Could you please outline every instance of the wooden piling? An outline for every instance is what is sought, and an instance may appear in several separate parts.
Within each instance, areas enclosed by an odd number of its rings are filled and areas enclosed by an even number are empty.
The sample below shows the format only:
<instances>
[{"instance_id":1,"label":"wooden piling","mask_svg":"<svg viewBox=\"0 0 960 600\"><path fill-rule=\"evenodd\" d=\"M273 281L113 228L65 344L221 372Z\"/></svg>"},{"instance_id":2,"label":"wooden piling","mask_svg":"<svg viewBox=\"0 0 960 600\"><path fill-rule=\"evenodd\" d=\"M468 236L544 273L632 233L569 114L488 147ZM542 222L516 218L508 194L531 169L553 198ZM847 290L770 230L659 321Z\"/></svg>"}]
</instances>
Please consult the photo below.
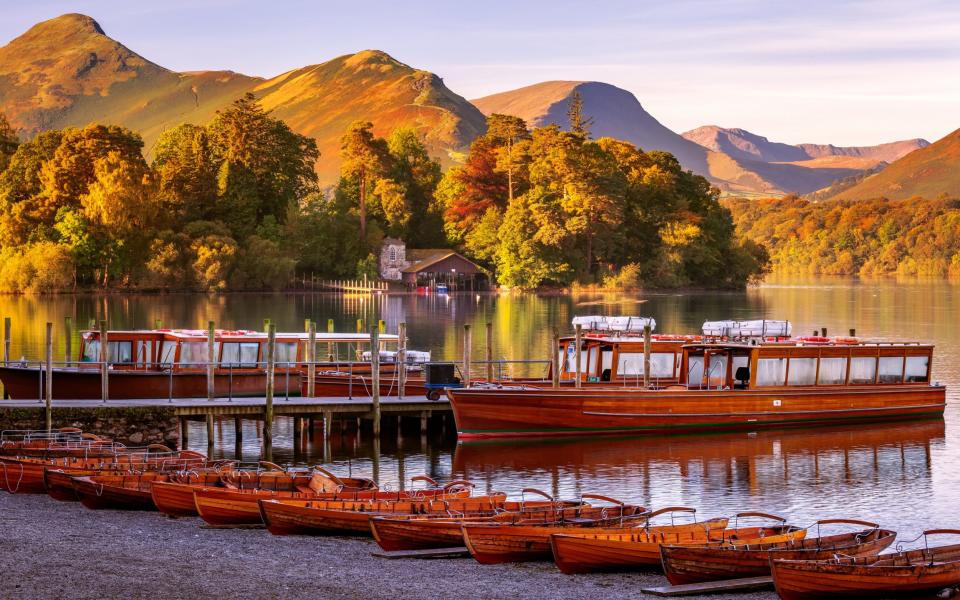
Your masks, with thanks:
<instances>
[{"instance_id":1,"label":"wooden piling","mask_svg":"<svg viewBox=\"0 0 960 600\"><path fill-rule=\"evenodd\" d=\"M47 432L50 433L52 429L52 407L53 357L53 322L46 322L46 328L45 347L46 351L45 362L45 379L44 383L45 401L45 424Z\"/></svg>"},{"instance_id":2,"label":"wooden piling","mask_svg":"<svg viewBox=\"0 0 960 600\"><path fill-rule=\"evenodd\" d=\"M72 348L73 326L73 322L72 317L66 316L64 320L65 332L64 360L65 366L69 367L72 362Z\"/></svg>"},{"instance_id":3,"label":"wooden piling","mask_svg":"<svg viewBox=\"0 0 960 600\"><path fill-rule=\"evenodd\" d=\"M327 347L328 356L327 360L333 363L336 359L336 355L333 342L328 342ZM327 333L335 333L335 328L334 321L331 317L327 322Z\"/></svg>"},{"instance_id":4,"label":"wooden piling","mask_svg":"<svg viewBox=\"0 0 960 600\"><path fill-rule=\"evenodd\" d=\"M398 324L398 347L395 364L397 369L398 391L398 395L401 400L404 397L407 373L406 362L407 362L406 343L406 323L402 322Z\"/></svg>"},{"instance_id":5,"label":"wooden piling","mask_svg":"<svg viewBox=\"0 0 960 600\"><path fill-rule=\"evenodd\" d=\"M242 417L238 416L234 416L235 440L235 444L238 445L242 444L242 440L243 436L242 431Z\"/></svg>"},{"instance_id":6,"label":"wooden piling","mask_svg":"<svg viewBox=\"0 0 960 600\"><path fill-rule=\"evenodd\" d=\"M298 447L302 444L303 428L303 421L302 417L298 416L293 416L293 434L294 448Z\"/></svg>"},{"instance_id":7,"label":"wooden piling","mask_svg":"<svg viewBox=\"0 0 960 600\"><path fill-rule=\"evenodd\" d=\"M312 321L312 320L308 318L304 320L304 330L305 332L309 332Z\"/></svg>"},{"instance_id":8,"label":"wooden piling","mask_svg":"<svg viewBox=\"0 0 960 600\"><path fill-rule=\"evenodd\" d=\"M3 344L3 360L5 365L10 362L11 330L11 317L4 317Z\"/></svg>"},{"instance_id":9,"label":"wooden piling","mask_svg":"<svg viewBox=\"0 0 960 600\"><path fill-rule=\"evenodd\" d=\"M582 387L581 375L582 371L582 325L578 323L575 328L575 387L579 389Z\"/></svg>"},{"instance_id":10,"label":"wooden piling","mask_svg":"<svg viewBox=\"0 0 960 600\"><path fill-rule=\"evenodd\" d=\"M471 380L471 351L472 345L471 326L465 323L464 328L463 351L463 381L464 387L469 387Z\"/></svg>"},{"instance_id":11,"label":"wooden piling","mask_svg":"<svg viewBox=\"0 0 960 600\"><path fill-rule=\"evenodd\" d=\"M162 319L158 318L156 318L154 322L154 328L157 329L162 329L163 327Z\"/></svg>"},{"instance_id":12,"label":"wooden piling","mask_svg":"<svg viewBox=\"0 0 960 600\"><path fill-rule=\"evenodd\" d=\"M356 324L357 329L357 333L362 333L364 328L363 325L363 320L361 319L357 319Z\"/></svg>"},{"instance_id":13,"label":"wooden piling","mask_svg":"<svg viewBox=\"0 0 960 600\"><path fill-rule=\"evenodd\" d=\"M485 354L486 368L486 378L488 383L493 382L493 326L492 322L487 322L485 331L486 335L486 350Z\"/></svg>"},{"instance_id":14,"label":"wooden piling","mask_svg":"<svg viewBox=\"0 0 960 600\"><path fill-rule=\"evenodd\" d=\"M851 328L850 330L849 328L849 336L852 337L856 337L856 330L855 328Z\"/></svg>"},{"instance_id":15,"label":"wooden piling","mask_svg":"<svg viewBox=\"0 0 960 600\"><path fill-rule=\"evenodd\" d=\"M552 339L552 344L549 356L550 357L551 371L551 379L552 387L555 389L559 388L560 376L560 371L562 367L562 360L560 353L559 347L560 336L558 331L554 328Z\"/></svg>"},{"instance_id":16,"label":"wooden piling","mask_svg":"<svg viewBox=\"0 0 960 600\"><path fill-rule=\"evenodd\" d=\"M375 326L370 328L371 368L371 378L373 413L373 430L374 440L379 440L381 425L380 384L379 336L379 328Z\"/></svg>"},{"instance_id":17,"label":"wooden piling","mask_svg":"<svg viewBox=\"0 0 960 600\"><path fill-rule=\"evenodd\" d=\"M274 412L273 402L274 398L274 381L276 350L276 329L274 325L268 321L267 332L266 381L263 435L263 455L265 460L272 461L272 431Z\"/></svg>"},{"instance_id":18,"label":"wooden piling","mask_svg":"<svg viewBox=\"0 0 960 600\"><path fill-rule=\"evenodd\" d=\"M420 418L420 432L421 436L426 435L428 431L428 425L429 411L421 411Z\"/></svg>"},{"instance_id":19,"label":"wooden piling","mask_svg":"<svg viewBox=\"0 0 960 600\"><path fill-rule=\"evenodd\" d=\"M311 398L315 397L316 367L316 324L311 320L307 325L308 336L306 358L308 362L307 369L307 397Z\"/></svg>"},{"instance_id":20,"label":"wooden piling","mask_svg":"<svg viewBox=\"0 0 960 600\"><path fill-rule=\"evenodd\" d=\"M643 331L644 339L644 343L643 347L644 351L644 387L647 388L650 386L650 377L651 365L650 361L651 355L651 329L650 325L645 325Z\"/></svg>"},{"instance_id":21,"label":"wooden piling","mask_svg":"<svg viewBox=\"0 0 960 600\"><path fill-rule=\"evenodd\" d=\"M207 446L207 452L208 456L210 456L214 447L214 417L212 413L208 413L206 416L206 424Z\"/></svg>"},{"instance_id":22,"label":"wooden piling","mask_svg":"<svg viewBox=\"0 0 960 600\"><path fill-rule=\"evenodd\" d=\"M325 441L330 436L332 428L332 411L323 411L323 436Z\"/></svg>"},{"instance_id":23,"label":"wooden piling","mask_svg":"<svg viewBox=\"0 0 960 600\"><path fill-rule=\"evenodd\" d=\"M208 323L207 340L207 363L206 367L207 375L207 399L212 402L215 398L215 364L217 357L215 356L216 352L215 339L215 322L211 319Z\"/></svg>"},{"instance_id":24,"label":"wooden piling","mask_svg":"<svg viewBox=\"0 0 960 600\"><path fill-rule=\"evenodd\" d=\"M109 343L107 327L107 320L100 320L99 324L100 338L100 353L101 391L102 401L106 403L109 398L109 374L108 363L109 355L108 351Z\"/></svg>"},{"instance_id":25,"label":"wooden piling","mask_svg":"<svg viewBox=\"0 0 960 600\"><path fill-rule=\"evenodd\" d=\"M189 420L185 417L180 417L180 449L184 450L188 448L189 442Z\"/></svg>"},{"instance_id":26,"label":"wooden piling","mask_svg":"<svg viewBox=\"0 0 960 600\"><path fill-rule=\"evenodd\" d=\"M822 327L824 328L821 328L821 336L823 337L827 337L828 335L828 331L826 327Z\"/></svg>"},{"instance_id":27,"label":"wooden piling","mask_svg":"<svg viewBox=\"0 0 960 600\"><path fill-rule=\"evenodd\" d=\"M382 334L386 333L386 325L385 321L381 319L378 322L379 333Z\"/></svg>"}]
</instances>

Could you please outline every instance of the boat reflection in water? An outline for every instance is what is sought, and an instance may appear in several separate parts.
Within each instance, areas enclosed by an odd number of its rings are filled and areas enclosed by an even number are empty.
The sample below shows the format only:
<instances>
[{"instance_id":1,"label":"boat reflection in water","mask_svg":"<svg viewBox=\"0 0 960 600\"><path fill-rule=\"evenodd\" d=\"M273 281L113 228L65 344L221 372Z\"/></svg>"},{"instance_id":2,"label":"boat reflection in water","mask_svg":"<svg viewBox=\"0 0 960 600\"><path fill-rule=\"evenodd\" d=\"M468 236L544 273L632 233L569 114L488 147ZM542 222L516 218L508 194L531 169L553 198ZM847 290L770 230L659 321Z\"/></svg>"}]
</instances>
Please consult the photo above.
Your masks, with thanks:
<instances>
[{"instance_id":1,"label":"boat reflection in water","mask_svg":"<svg viewBox=\"0 0 960 600\"><path fill-rule=\"evenodd\" d=\"M453 465L453 473L490 489L512 489L527 486L542 487L561 497L573 497L582 492L598 493L650 506L683 505L699 508L702 519L747 509L766 509L798 520L830 517L840 515L891 524L911 521L909 499L929 497L932 490L931 452L944 447L945 425L940 419L895 425L826 427L814 431L782 430L695 436L650 436L524 441L474 441L457 444Z\"/></svg>"}]
</instances>

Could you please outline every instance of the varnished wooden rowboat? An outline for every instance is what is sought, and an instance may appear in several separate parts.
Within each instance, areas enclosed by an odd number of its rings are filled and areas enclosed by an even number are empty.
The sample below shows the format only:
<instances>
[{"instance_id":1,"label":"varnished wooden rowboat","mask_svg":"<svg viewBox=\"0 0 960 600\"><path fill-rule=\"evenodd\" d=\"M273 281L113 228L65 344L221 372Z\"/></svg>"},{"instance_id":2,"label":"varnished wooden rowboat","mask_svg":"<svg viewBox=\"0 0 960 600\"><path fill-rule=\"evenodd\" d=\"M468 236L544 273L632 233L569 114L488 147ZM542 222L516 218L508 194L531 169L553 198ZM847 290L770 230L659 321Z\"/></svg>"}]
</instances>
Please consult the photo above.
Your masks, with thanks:
<instances>
[{"instance_id":1,"label":"varnished wooden rowboat","mask_svg":"<svg viewBox=\"0 0 960 600\"><path fill-rule=\"evenodd\" d=\"M695 513L694 509L683 507L669 507L652 512L645 512L636 519L611 518L607 509L592 508L579 518L567 519L550 523L532 524L521 522L509 524L495 523L463 523L462 530L464 544L476 560L482 564L492 564L541 560L548 560L552 557L551 536L558 534L587 532L608 533L657 529L649 526L649 519L666 513L683 512ZM665 526L700 530L726 527L727 518L695 523Z\"/></svg>"},{"instance_id":2,"label":"varnished wooden rowboat","mask_svg":"<svg viewBox=\"0 0 960 600\"><path fill-rule=\"evenodd\" d=\"M937 529L924 532L925 547L917 549L870 557L847 557L839 554L833 560L817 561L773 560L771 569L777 592L782 600L813 600L843 598L878 598L930 596L941 590L960 585L960 544L932 548L926 545L927 536L939 534L960 535L960 529Z\"/></svg>"},{"instance_id":3,"label":"varnished wooden rowboat","mask_svg":"<svg viewBox=\"0 0 960 600\"><path fill-rule=\"evenodd\" d=\"M266 499L300 500L305 501L320 499L337 499L346 501L373 500L381 501L415 499L423 500L450 496L461 497L468 497L470 493L469 489L462 487L466 482L453 482L442 488L414 490L406 492L343 488L339 491L316 491L306 488L302 491L292 492L255 489L234 490L221 488L201 487L194 489L194 498L197 514L209 525L216 527L263 524L259 501Z\"/></svg>"},{"instance_id":4,"label":"varnished wooden rowboat","mask_svg":"<svg viewBox=\"0 0 960 600\"><path fill-rule=\"evenodd\" d=\"M247 489L259 489L296 491L301 486L309 486L311 473L300 471L286 471L281 467L272 463L261 461L255 467L245 468L227 464L219 470L220 476L218 481L210 481L200 477L198 473L188 471L180 475L175 481L157 482L151 487L151 494L157 508L161 513L171 517L197 516L194 492L198 487L214 487L226 489L237 489L238 485L242 485Z\"/></svg>"},{"instance_id":5,"label":"varnished wooden rowboat","mask_svg":"<svg viewBox=\"0 0 960 600\"><path fill-rule=\"evenodd\" d=\"M759 513L739 513L736 519L761 516L774 518L780 524L770 527L737 527L727 529L728 519L718 519L711 521L628 530L587 530L560 532L550 536L551 549L555 563L561 571L568 574L658 569L661 564L660 547L664 544L680 545L762 538L775 539L804 538L805 530L784 525L781 518Z\"/></svg>"},{"instance_id":6,"label":"varnished wooden rowboat","mask_svg":"<svg viewBox=\"0 0 960 600\"><path fill-rule=\"evenodd\" d=\"M547 502L534 503L526 502L507 502L496 510L434 515L401 515L377 516L370 519L370 531L382 549L388 551L430 549L463 546L462 523L467 522L475 523L482 522L510 524L521 522L528 525L569 521L583 516L584 500L597 499L617 504L615 511L617 520L623 512L622 523L626 525L632 523L645 523L648 513L642 507L626 505L609 497L584 493L579 503L563 503L554 501L550 496L541 491L527 488L527 492L535 491L547 498Z\"/></svg>"},{"instance_id":7,"label":"varnished wooden rowboat","mask_svg":"<svg viewBox=\"0 0 960 600\"><path fill-rule=\"evenodd\" d=\"M663 568L671 584L676 585L744 578L770 575L770 561L778 559L793 560L826 560L838 554L851 557L864 557L875 556L892 544L897 535L894 531L881 529L875 524L863 521L839 519L820 520L817 525L846 524L860 525L869 529L826 536L817 536L783 542L771 542L763 540L699 545L661 545L660 549Z\"/></svg>"},{"instance_id":8,"label":"varnished wooden rowboat","mask_svg":"<svg viewBox=\"0 0 960 600\"><path fill-rule=\"evenodd\" d=\"M128 510L156 510L150 492L152 484L156 481L167 481L171 475L161 472L149 471L131 475L101 475L72 477L73 484L77 497L85 507L96 510L103 509ZM219 476L214 473L210 473L211 480Z\"/></svg>"}]
</instances>

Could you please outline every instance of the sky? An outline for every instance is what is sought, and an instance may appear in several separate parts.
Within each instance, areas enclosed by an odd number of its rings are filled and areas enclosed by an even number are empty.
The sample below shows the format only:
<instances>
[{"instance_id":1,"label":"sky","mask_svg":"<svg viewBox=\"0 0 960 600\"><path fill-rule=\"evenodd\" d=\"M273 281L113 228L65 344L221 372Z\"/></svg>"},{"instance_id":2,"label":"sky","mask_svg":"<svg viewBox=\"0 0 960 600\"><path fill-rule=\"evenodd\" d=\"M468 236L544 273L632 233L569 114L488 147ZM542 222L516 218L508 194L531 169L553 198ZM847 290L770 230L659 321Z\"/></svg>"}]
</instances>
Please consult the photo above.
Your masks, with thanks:
<instances>
[{"instance_id":1,"label":"sky","mask_svg":"<svg viewBox=\"0 0 960 600\"><path fill-rule=\"evenodd\" d=\"M177 71L226 69L266 77L363 49L377 48L412 66L437 73L453 91L469 99L548 80L597 80L630 90L653 116L678 133L706 124L744 128L778 142L862 145L919 137L934 141L960 127L960 2L931 0L892 1L796 0L790 2L743 0L589 0L380 1L230 0L0 0L0 44L5 44L37 22L70 11L95 17L107 34L153 62Z\"/></svg>"}]
</instances>

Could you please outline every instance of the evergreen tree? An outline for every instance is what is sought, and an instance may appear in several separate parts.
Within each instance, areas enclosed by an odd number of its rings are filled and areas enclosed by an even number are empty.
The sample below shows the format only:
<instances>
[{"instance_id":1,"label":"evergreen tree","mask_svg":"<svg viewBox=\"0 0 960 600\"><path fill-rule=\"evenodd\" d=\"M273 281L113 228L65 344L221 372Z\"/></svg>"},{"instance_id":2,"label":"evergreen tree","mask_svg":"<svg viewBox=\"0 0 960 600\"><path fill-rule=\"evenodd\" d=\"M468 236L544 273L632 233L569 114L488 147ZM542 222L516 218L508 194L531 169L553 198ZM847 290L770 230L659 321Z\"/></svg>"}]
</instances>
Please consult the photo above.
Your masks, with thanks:
<instances>
[{"instance_id":1,"label":"evergreen tree","mask_svg":"<svg viewBox=\"0 0 960 600\"><path fill-rule=\"evenodd\" d=\"M368 194L375 188L377 180L384 176L389 167L389 151L385 140L375 137L372 131L373 123L358 121L351 124L341 140L341 177L357 184L358 199L360 239L366 241L367 231L367 212Z\"/></svg>"},{"instance_id":2,"label":"evergreen tree","mask_svg":"<svg viewBox=\"0 0 960 600\"><path fill-rule=\"evenodd\" d=\"M590 128L594 122L594 118L583 115L583 100L579 90L574 90L569 102L567 113L569 127L569 131L585 139L590 139Z\"/></svg>"},{"instance_id":3,"label":"evergreen tree","mask_svg":"<svg viewBox=\"0 0 960 600\"><path fill-rule=\"evenodd\" d=\"M8 122L4 114L0 112L0 173L5 171L19 144L19 139L15 132Z\"/></svg>"}]
</instances>

